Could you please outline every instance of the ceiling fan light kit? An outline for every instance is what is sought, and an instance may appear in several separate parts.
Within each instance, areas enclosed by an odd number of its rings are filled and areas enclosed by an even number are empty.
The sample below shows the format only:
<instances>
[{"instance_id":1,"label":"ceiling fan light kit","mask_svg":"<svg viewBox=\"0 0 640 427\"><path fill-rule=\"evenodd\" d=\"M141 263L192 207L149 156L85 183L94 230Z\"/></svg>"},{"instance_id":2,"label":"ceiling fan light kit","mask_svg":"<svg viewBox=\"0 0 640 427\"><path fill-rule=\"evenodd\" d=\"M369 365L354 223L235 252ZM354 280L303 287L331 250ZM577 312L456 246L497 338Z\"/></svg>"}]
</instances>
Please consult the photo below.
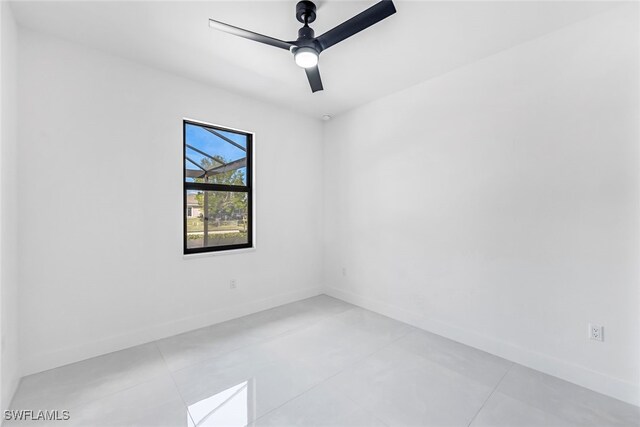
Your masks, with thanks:
<instances>
[{"instance_id":1,"label":"ceiling fan light kit","mask_svg":"<svg viewBox=\"0 0 640 427\"><path fill-rule=\"evenodd\" d=\"M297 65L303 68L309 68L317 66L319 58L318 53L314 49L307 47L303 47L299 48L295 48L294 55L294 59Z\"/></svg>"},{"instance_id":2,"label":"ceiling fan light kit","mask_svg":"<svg viewBox=\"0 0 640 427\"><path fill-rule=\"evenodd\" d=\"M323 90L318 66L319 56L321 52L397 12L392 0L383 0L318 37L316 37L313 29L308 25L316 20L316 6L312 1L304 0L297 3L296 8L296 19L305 25L299 29L297 41L284 41L260 34L211 19L209 21L210 27L231 34L276 47L291 51L294 56L295 63L305 70L312 92Z\"/></svg>"}]
</instances>

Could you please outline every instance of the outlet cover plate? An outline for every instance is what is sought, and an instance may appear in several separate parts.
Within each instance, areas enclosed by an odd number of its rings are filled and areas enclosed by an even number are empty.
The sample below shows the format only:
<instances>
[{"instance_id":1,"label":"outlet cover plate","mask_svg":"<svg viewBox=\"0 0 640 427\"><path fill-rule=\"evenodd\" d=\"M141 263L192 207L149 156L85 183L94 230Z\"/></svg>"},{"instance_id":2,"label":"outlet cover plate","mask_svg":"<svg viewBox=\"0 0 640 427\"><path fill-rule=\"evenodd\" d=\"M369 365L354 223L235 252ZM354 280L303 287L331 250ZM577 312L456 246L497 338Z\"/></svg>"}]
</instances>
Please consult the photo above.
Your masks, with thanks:
<instances>
[{"instance_id":1,"label":"outlet cover plate","mask_svg":"<svg viewBox=\"0 0 640 427\"><path fill-rule=\"evenodd\" d=\"M600 342L604 341L604 337L603 335L604 329L602 326L594 324L589 324L589 337L591 340L600 341Z\"/></svg>"}]
</instances>

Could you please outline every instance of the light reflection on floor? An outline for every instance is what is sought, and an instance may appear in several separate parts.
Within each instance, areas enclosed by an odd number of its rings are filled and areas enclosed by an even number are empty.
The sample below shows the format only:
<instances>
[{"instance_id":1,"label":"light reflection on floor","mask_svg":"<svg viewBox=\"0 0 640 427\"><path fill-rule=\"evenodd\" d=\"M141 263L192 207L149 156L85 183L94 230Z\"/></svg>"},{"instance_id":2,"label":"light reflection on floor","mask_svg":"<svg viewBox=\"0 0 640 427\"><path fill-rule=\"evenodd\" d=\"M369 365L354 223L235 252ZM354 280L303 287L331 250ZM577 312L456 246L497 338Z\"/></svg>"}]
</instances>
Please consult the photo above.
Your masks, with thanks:
<instances>
[{"instance_id":1,"label":"light reflection on floor","mask_svg":"<svg viewBox=\"0 0 640 427\"><path fill-rule=\"evenodd\" d=\"M253 409L253 380L248 380L193 404L188 407L188 410L195 423L195 427L210 426L245 427L252 418L250 416ZM187 425L193 425L189 419Z\"/></svg>"}]
</instances>

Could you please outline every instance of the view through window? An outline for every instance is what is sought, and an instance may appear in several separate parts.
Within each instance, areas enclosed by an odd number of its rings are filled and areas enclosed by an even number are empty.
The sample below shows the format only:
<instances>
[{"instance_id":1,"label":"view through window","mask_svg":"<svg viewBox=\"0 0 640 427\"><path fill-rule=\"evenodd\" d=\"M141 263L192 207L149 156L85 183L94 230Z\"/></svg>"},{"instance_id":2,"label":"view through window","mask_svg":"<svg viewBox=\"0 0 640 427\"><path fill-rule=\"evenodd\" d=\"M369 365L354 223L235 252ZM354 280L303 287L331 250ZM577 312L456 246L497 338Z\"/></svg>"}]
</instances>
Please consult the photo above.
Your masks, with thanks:
<instances>
[{"instance_id":1,"label":"view through window","mask_svg":"<svg viewBox=\"0 0 640 427\"><path fill-rule=\"evenodd\" d=\"M185 120L183 125L184 155L184 253L194 253L244 248L251 247L253 223L252 212L252 134Z\"/></svg>"}]
</instances>

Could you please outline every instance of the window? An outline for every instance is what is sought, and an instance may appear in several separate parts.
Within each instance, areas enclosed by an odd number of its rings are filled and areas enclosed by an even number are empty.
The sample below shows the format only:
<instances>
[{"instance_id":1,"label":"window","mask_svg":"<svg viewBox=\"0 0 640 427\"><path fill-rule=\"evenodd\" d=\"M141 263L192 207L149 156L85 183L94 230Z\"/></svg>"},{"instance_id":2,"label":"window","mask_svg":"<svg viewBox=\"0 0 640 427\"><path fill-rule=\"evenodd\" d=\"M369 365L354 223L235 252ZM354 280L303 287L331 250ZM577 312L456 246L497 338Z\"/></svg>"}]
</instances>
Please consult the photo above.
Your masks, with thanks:
<instances>
[{"instance_id":1,"label":"window","mask_svg":"<svg viewBox=\"0 0 640 427\"><path fill-rule=\"evenodd\" d=\"M185 120L183 124L184 158L184 254L247 248L252 247L253 218L252 211L252 134L211 125Z\"/></svg>"}]
</instances>

